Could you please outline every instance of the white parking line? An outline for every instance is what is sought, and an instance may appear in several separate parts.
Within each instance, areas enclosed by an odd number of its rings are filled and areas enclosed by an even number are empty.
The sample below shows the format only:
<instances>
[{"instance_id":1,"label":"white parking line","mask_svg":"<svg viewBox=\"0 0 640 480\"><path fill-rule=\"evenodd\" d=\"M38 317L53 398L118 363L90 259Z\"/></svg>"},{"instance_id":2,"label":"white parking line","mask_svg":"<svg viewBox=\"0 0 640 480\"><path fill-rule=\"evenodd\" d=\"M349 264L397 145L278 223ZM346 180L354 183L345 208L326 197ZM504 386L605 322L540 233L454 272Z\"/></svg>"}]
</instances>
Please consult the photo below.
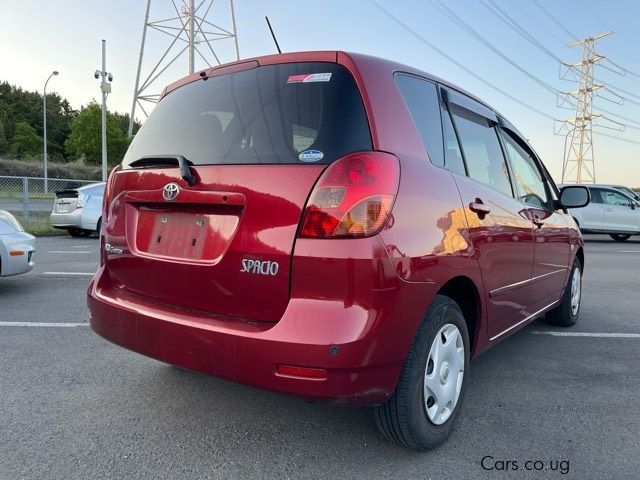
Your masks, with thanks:
<instances>
[{"instance_id":1,"label":"white parking line","mask_svg":"<svg viewBox=\"0 0 640 480\"><path fill-rule=\"evenodd\" d=\"M87 253L91 253L93 252L87 251L81 251L75 250L71 251L59 250L53 250L51 251L46 252L49 253L53 253L68 254Z\"/></svg>"},{"instance_id":2,"label":"white parking line","mask_svg":"<svg viewBox=\"0 0 640 480\"><path fill-rule=\"evenodd\" d=\"M41 274L46 275L54 275L73 276L93 276L94 274L95 273L85 272L44 272Z\"/></svg>"},{"instance_id":3,"label":"white parking line","mask_svg":"<svg viewBox=\"0 0 640 480\"><path fill-rule=\"evenodd\" d=\"M625 250L623 251L619 251L616 253L640 253L640 250Z\"/></svg>"},{"instance_id":4,"label":"white parking line","mask_svg":"<svg viewBox=\"0 0 640 480\"><path fill-rule=\"evenodd\" d=\"M0 327L38 327L61 328L66 328L82 326L88 326L88 323L55 323L33 322L0 322Z\"/></svg>"},{"instance_id":5,"label":"white parking line","mask_svg":"<svg viewBox=\"0 0 640 480\"><path fill-rule=\"evenodd\" d=\"M549 331L531 331L532 334L543 335L548 335L562 337L582 337L605 338L640 338L640 333L610 333L602 332L604 333L590 332L571 332Z\"/></svg>"}]
</instances>

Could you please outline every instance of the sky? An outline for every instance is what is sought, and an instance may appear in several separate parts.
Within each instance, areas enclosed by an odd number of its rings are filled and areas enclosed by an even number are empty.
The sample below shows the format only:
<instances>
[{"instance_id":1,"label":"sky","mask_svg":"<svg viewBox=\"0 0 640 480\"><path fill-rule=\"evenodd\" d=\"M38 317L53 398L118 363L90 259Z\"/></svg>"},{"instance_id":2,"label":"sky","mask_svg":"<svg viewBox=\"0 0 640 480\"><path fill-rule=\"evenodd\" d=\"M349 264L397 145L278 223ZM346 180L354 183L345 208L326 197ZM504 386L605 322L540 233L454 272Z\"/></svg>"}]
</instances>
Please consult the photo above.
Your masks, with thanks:
<instances>
[{"instance_id":1,"label":"sky","mask_svg":"<svg viewBox=\"0 0 640 480\"><path fill-rule=\"evenodd\" d=\"M596 50L629 72L623 76L597 65L596 77L637 96L626 95L622 106L600 97L594 101L594 112L603 107L629 126L623 131L594 129L630 142L594 135L596 181L640 186L640 33L637 28L640 6L638 0L608 0L606 6L599 0L448 0L445 5L502 53L497 53L459 27L430 0L375 0L385 9L419 35L472 72L466 71L442 56L368 0L269 0L234 0L240 58L276 53L264 17L268 14L283 51L326 50L338 49L375 55L408 64L445 79L478 96L509 119L529 140L556 180L560 180L565 138L554 134L554 121L530 110L492 88L491 84L556 119L571 118L576 112L557 107L557 97L522 72L526 71L561 92L576 89L575 85L560 78L560 65L551 55L570 63L580 61L581 49L568 47L573 35L582 38L613 29L614 34L597 42ZM0 0L0 79L29 90L42 90L45 80L54 69L61 73L49 81L48 90L67 98L76 109L100 97L99 82L92 75L101 63L101 39L107 40L107 69L114 76L108 109L130 113L139 54L146 0ZM171 42L170 36L149 29L141 77L143 81ZM159 93L163 86L189 73L185 54L148 87L145 93ZM215 0L207 18L224 29L232 29L227 0ZM502 21L489 7L495 4L543 46L538 49ZM151 0L150 20L159 20L177 16L170 0ZM215 41L215 50L222 62L236 60L232 40ZM195 70L208 66L197 55ZM214 61L205 45L201 45L203 55ZM138 107L136 117L143 121L145 117ZM561 24L555 23L535 2ZM180 9L181 0L174 0Z\"/></svg>"}]
</instances>

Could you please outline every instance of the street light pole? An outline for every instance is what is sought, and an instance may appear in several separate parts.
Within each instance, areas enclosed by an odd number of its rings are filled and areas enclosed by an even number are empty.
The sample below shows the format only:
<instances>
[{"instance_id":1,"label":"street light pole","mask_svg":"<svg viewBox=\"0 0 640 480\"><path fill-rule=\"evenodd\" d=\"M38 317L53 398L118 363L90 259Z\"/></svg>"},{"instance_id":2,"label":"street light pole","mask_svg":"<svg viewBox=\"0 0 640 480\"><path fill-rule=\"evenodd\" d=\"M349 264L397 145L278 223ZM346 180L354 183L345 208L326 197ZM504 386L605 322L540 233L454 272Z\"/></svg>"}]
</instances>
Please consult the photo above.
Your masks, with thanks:
<instances>
[{"instance_id":1,"label":"street light pole","mask_svg":"<svg viewBox=\"0 0 640 480\"><path fill-rule=\"evenodd\" d=\"M44 193L48 193L48 163L47 140L47 105L46 88L49 81L53 76L56 76L60 73L57 71L53 71L47 79L44 85L43 94L43 125L44 147L43 157L44 165Z\"/></svg>"},{"instance_id":2,"label":"street light pole","mask_svg":"<svg viewBox=\"0 0 640 480\"><path fill-rule=\"evenodd\" d=\"M106 71L106 41L102 39L102 66L101 70L96 70L94 76L96 79L101 78L101 86L102 102L101 119L102 154L102 181L106 181L107 177L107 138L106 134L107 128L107 111L106 102L107 96L111 91L111 83L113 79L113 75L109 72Z\"/></svg>"}]
</instances>

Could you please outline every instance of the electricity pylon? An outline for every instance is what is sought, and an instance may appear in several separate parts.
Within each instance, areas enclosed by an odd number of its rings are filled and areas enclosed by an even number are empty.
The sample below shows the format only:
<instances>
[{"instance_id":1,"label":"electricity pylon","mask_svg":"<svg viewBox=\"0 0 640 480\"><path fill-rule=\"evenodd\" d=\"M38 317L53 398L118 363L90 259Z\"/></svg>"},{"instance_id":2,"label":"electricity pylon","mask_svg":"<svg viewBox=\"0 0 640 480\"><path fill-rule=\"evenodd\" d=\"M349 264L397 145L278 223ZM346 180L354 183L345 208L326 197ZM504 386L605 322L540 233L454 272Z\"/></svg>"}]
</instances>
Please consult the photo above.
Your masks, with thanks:
<instances>
[{"instance_id":1,"label":"electricity pylon","mask_svg":"<svg viewBox=\"0 0 640 480\"><path fill-rule=\"evenodd\" d=\"M618 130L624 129L623 125L600 114L593 112L593 102L594 96L620 105L624 99L603 85L594 82L594 67L596 63L606 61L609 65L603 67L622 75L626 71L595 51L595 41L614 33L610 31L605 33L585 38L568 46L573 47L582 46L582 61L572 64L561 64L561 78L577 82L579 89L564 93L557 106L575 109L575 116L565 120L556 129L556 133L566 132L562 173L562 183L595 183L596 179L595 166L595 158L592 137L592 126L596 126Z\"/></svg>"},{"instance_id":2,"label":"electricity pylon","mask_svg":"<svg viewBox=\"0 0 640 480\"><path fill-rule=\"evenodd\" d=\"M194 73L196 54L209 68L214 64L221 64L220 57L214 48L214 42L232 39L236 60L239 60L239 52L234 5L232 0L182 0L180 10L175 0L156 2L172 8L176 16L150 21L150 15L152 0L147 0L141 43L128 132L131 137L137 105L147 117L143 102L158 103L161 88L155 89L155 93L147 93L157 80L161 76L180 58L186 56L188 60L188 74ZM143 60L148 41L147 36L149 29L164 33L170 41L156 62L145 66L146 78L141 82ZM226 19L231 25L227 29L221 26L224 17L231 17ZM214 3L219 7L216 14L212 11ZM224 6L229 7L223 13L219 10ZM212 22L215 15L216 23Z\"/></svg>"}]
</instances>

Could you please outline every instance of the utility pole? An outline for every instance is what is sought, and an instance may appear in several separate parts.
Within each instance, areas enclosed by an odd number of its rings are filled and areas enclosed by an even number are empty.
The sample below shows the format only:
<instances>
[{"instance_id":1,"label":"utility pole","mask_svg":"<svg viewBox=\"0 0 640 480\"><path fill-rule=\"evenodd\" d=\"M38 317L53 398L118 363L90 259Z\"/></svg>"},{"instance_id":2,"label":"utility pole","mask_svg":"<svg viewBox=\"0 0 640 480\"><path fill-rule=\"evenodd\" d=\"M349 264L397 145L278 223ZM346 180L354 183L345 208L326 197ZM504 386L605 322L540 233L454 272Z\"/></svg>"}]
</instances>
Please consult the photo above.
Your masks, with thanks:
<instances>
[{"instance_id":1,"label":"utility pole","mask_svg":"<svg viewBox=\"0 0 640 480\"><path fill-rule=\"evenodd\" d=\"M43 134L44 138L43 153L44 187L44 194L48 193L48 162L47 139L47 95L46 91L47 85L49 81L53 76L56 76L60 73L57 71L53 71L47 79L44 85L43 92Z\"/></svg>"},{"instance_id":2,"label":"utility pole","mask_svg":"<svg viewBox=\"0 0 640 480\"><path fill-rule=\"evenodd\" d=\"M561 73L561 78L577 82L578 86L577 90L563 93L564 97L560 101L558 106L562 107L567 105L575 111L575 116L563 121L555 133L566 132L562 174L562 183L596 183L595 157L592 138L592 127L596 126L619 130L624 128L620 123L610 119L599 113L593 113L593 101L595 96L614 103L621 104L623 99L605 86L594 82L594 67L596 63L607 61L610 66L606 68L620 74L624 74L624 70L611 62L604 56L595 52L595 41L612 34L614 32L606 32L574 42L570 47L582 47L582 58L580 62L562 65L565 69L564 74ZM610 122L614 126L608 126L602 122ZM608 92L611 96L607 97L603 92Z\"/></svg>"},{"instance_id":3,"label":"utility pole","mask_svg":"<svg viewBox=\"0 0 640 480\"><path fill-rule=\"evenodd\" d=\"M194 57L195 49L196 33L194 30L195 23L195 19L194 0L189 0L189 4L187 8L188 28L188 35L189 39L188 44L189 48L188 49L189 64L188 68L189 74L194 73Z\"/></svg>"},{"instance_id":4,"label":"utility pole","mask_svg":"<svg viewBox=\"0 0 640 480\"><path fill-rule=\"evenodd\" d=\"M106 71L106 40L102 39L102 69L94 71L94 76L96 79L101 78L101 82L100 86L102 96L101 123L102 153L102 181L106 181L107 177L107 109L106 102L107 96L111 91L111 83L113 79L113 75L109 72Z\"/></svg>"},{"instance_id":5,"label":"utility pole","mask_svg":"<svg viewBox=\"0 0 640 480\"><path fill-rule=\"evenodd\" d=\"M186 55L188 65L187 72L191 75L196 69L196 56L208 67L221 64L219 52L227 44L227 50L235 53L235 61L240 59L236 27L236 20L233 0L198 0L182 0L181 9L178 9L177 0L155 0L153 5L165 3L175 11L175 16L167 19L165 14L161 19L150 20L152 0L147 0L131 111L127 136L132 137L136 110L138 106L147 117L144 103L158 103L161 87L153 88L157 80L178 60ZM143 60L149 32L157 31L164 34L161 38L169 39L168 45L155 63L144 64ZM176 78L167 74L163 83L168 84ZM216 6L216 14L211 13L214 2ZM146 73L146 78L141 79L143 68ZM154 46L158 45L160 41L154 41ZM224 41L234 41L233 45ZM147 93L153 89L157 93Z\"/></svg>"}]
</instances>

